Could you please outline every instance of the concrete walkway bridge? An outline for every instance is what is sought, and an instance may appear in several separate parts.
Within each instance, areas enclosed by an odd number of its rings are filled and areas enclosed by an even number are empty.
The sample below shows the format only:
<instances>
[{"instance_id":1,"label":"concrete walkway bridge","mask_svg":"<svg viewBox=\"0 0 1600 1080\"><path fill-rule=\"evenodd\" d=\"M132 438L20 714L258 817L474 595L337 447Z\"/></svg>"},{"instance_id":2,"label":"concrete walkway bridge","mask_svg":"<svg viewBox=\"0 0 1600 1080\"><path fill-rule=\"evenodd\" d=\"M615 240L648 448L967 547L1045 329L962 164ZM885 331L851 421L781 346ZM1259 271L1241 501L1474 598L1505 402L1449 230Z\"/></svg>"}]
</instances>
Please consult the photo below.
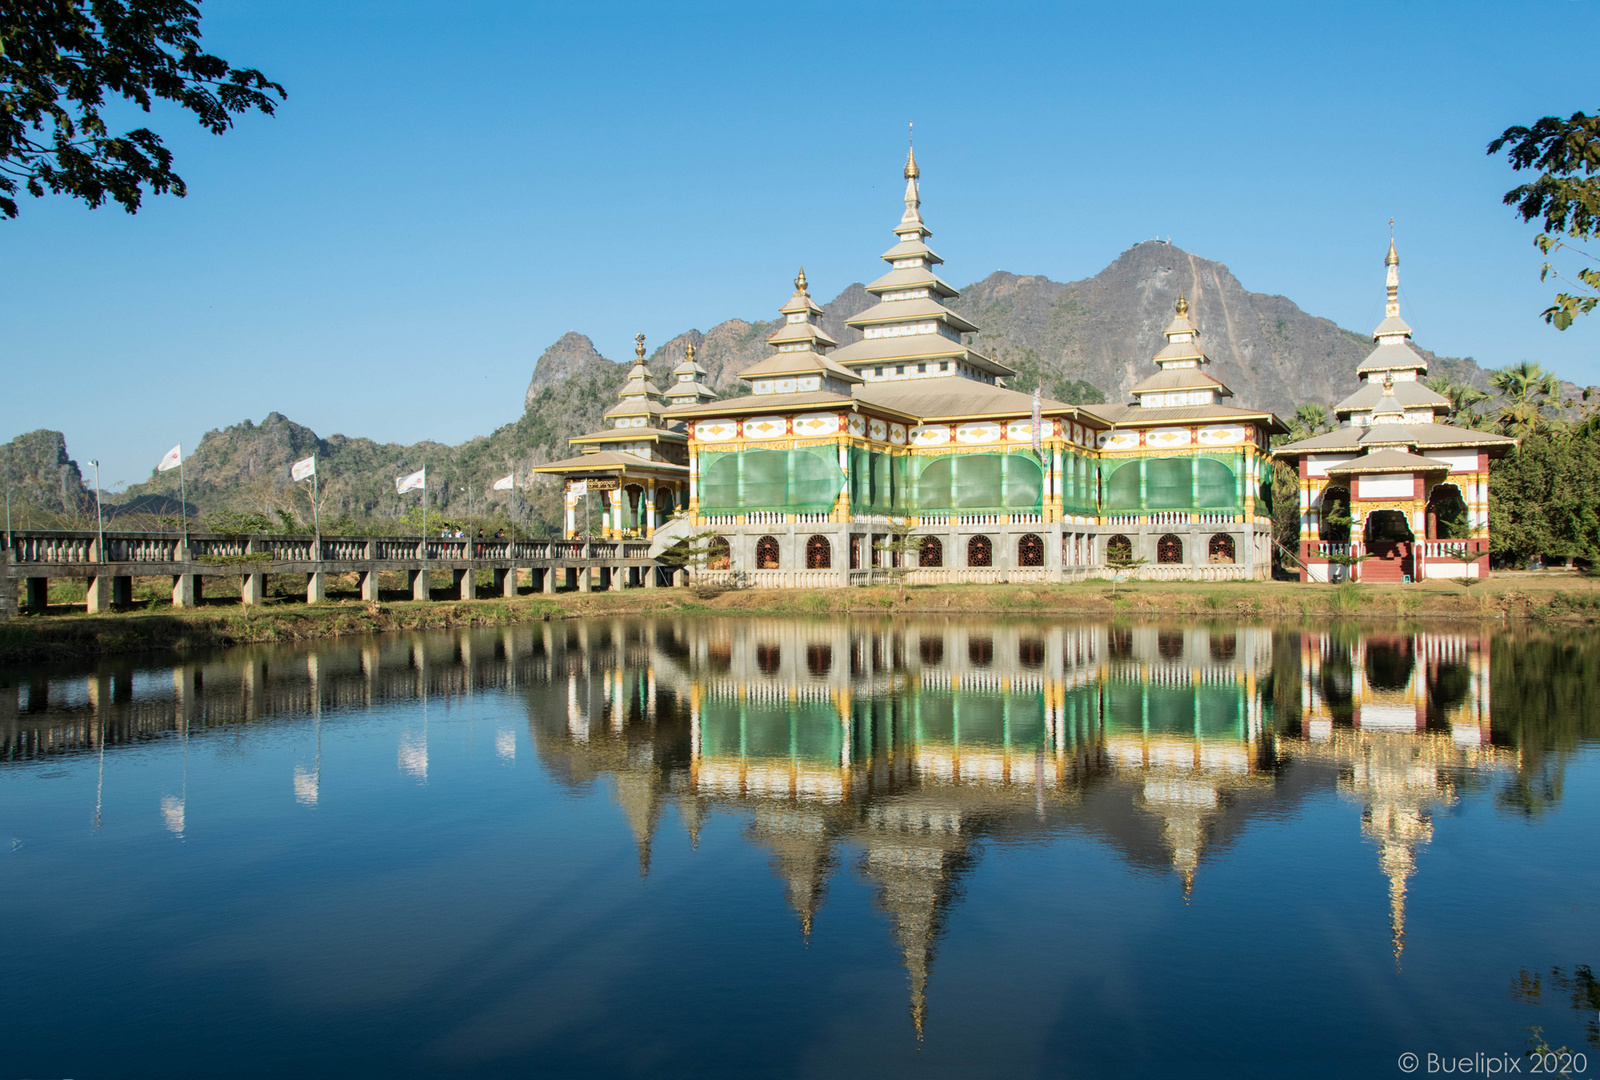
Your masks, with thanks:
<instances>
[{"instance_id":1,"label":"concrete walkway bridge","mask_svg":"<svg viewBox=\"0 0 1600 1080\"><path fill-rule=\"evenodd\" d=\"M264 603L269 575L303 579L307 603L324 600L330 575L355 574L362 600L379 600L379 574L401 574L413 600L431 599L433 573L449 572L452 590L461 600L478 597L478 571L491 571L495 595L515 596L525 570L535 591L650 588L682 582L682 574L651 557L649 541L359 536L236 535L77 531L11 531L0 559L0 619L18 611L45 611L50 579L81 579L87 588L87 611L94 613L131 603L133 578L166 577L172 581L172 603L180 608L199 604L208 578L238 579L242 604Z\"/></svg>"}]
</instances>

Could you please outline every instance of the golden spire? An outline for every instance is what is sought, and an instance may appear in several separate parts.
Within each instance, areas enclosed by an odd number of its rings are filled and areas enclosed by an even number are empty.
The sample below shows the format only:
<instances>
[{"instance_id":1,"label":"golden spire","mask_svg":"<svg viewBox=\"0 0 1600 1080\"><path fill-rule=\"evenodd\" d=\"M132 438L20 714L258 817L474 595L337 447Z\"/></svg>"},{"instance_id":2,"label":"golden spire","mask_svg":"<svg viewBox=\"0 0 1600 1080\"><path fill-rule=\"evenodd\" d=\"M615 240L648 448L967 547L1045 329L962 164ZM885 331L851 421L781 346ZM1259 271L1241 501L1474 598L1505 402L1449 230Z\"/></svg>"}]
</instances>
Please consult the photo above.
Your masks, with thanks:
<instances>
[{"instance_id":1,"label":"golden spire","mask_svg":"<svg viewBox=\"0 0 1600 1080\"><path fill-rule=\"evenodd\" d=\"M691 342L686 346L686 360L691 363L694 362L696 353L696 346Z\"/></svg>"},{"instance_id":2,"label":"golden spire","mask_svg":"<svg viewBox=\"0 0 1600 1080\"><path fill-rule=\"evenodd\" d=\"M1398 295L1398 265L1399 261L1393 235L1393 219L1390 219L1391 241L1385 258L1386 272L1386 299L1385 314L1386 318L1394 318L1399 316Z\"/></svg>"},{"instance_id":3,"label":"golden spire","mask_svg":"<svg viewBox=\"0 0 1600 1080\"><path fill-rule=\"evenodd\" d=\"M795 296L807 296L808 282L802 265L797 276L794 280L795 288Z\"/></svg>"},{"instance_id":4,"label":"golden spire","mask_svg":"<svg viewBox=\"0 0 1600 1080\"><path fill-rule=\"evenodd\" d=\"M919 178L919 172L914 155L914 144L912 139L914 122L908 122L908 155L904 171L904 179L911 180Z\"/></svg>"},{"instance_id":5,"label":"golden spire","mask_svg":"<svg viewBox=\"0 0 1600 1080\"><path fill-rule=\"evenodd\" d=\"M642 332L635 336L635 351L638 361L642 363L645 356L645 336Z\"/></svg>"},{"instance_id":6,"label":"golden spire","mask_svg":"<svg viewBox=\"0 0 1600 1080\"><path fill-rule=\"evenodd\" d=\"M1179 317L1183 317L1188 314L1189 306L1186 299L1181 292L1180 296L1175 306L1175 312Z\"/></svg>"}]
</instances>

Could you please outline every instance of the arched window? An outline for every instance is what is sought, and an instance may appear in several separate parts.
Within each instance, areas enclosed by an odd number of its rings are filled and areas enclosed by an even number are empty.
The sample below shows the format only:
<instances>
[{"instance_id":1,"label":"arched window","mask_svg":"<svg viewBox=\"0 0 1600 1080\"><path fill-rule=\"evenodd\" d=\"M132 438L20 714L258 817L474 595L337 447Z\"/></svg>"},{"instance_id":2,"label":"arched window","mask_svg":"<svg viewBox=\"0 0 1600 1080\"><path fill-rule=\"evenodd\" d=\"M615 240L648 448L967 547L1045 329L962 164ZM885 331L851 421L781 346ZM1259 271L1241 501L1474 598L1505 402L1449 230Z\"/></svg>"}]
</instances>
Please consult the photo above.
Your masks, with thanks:
<instances>
[{"instance_id":1,"label":"arched window","mask_svg":"<svg viewBox=\"0 0 1600 1080\"><path fill-rule=\"evenodd\" d=\"M919 637L919 655L923 664L933 666L940 664L943 660L944 652L943 639L936 637Z\"/></svg>"},{"instance_id":2,"label":"arched window","mask_svg":"<svg viewBox=\"0 0 1600 1080\"><path fill-rule=\"evenodd\" d=\"M760 537L757 541L755 549L756 567L759 570L777 569L779 565L779 545L777 539L769 535Z\"/></svg>"},{"instance_id":3,"label":"arched window","mask_svg":"<svg viewBox=\"0 0 1600 1080\"><path fill-rule=\"evenodd\" d=\"M1044 563L1044 545L1042 539L1036 534L1029 533L1023 535L1018 542L1018 565L1024 567L1042 567Z\"/></svg>"},{"instance_id":4,"label":"arched window","mask_svg":"<svg viewBox=\"0 0 1600 1080\"><path fill-rule=\"evenodd\" d=\"M707 566L711 570L726 570L731 568L731 548L727 537L718 536L713 538L708 545L709 556Z\"/></svg>"},{"instance_id":5,"label":"arched window","mask_svg":"<svg viewBox=\"0 0 1600 1080\"><path fill-rule=\"evenodd\" d=\"M993 641L991 637L969 637L968 650L969 662L978 667L988 667L993 661Z\"/></svg>"},{"instance_id":6,"label":"arched window","mask_svg":"<svg viewBox=\"0 0 1600 1080\"><path fill-rule=\"evenodd\" d=\"M1180 564L1183 559L1183 548L1182 541L1174 534L1169 534L1162 535L1157 544L1157 563L1162 564Z\"/></svg>"},{"instance_id":7,"label":"arched window","mask_svg":"<svg viewBox=\"0 0 1600 1080\"><path fill-rule=\"evenodd\" d=\"M1106 544L1106 556L1110 559L1132 559L1132 547L1131 542L1127 536L1122 534L1116 534L1109 538Z\"/></svg>"},{"instance_id":8,"label":"arched window","mask_svg":"<svg viewBox=\"0 0 1600 1080\"><path fill-rule=\"evenodd\" d=\"M943 563L942 543L935 537L930 536L922 538L919 554L919 566L924 567L942 567Z\"/></svg>"},{"instance_id":9,"label":"arched window","mask_svg":"<svg viewBox=\"0 0 1600 1080\"><path fill-rule=\"evenodd\" d=\"M826 537L819 535L812 535L806 542L805 550L806 564L807 569L831 569L831 544Z\"/></svg>"},{"instance_id":10,"label":"arched window","mask_svg":"<svg viewBox=\"0 0 1600 1080\"><path fill-rule=\"evenodd\" d=\"M779 645L762 643L756 646L755 654L758 668L764 675L772 675L778 672L781 659L781 653Z\"/></svg>"},{"instance_id":11,"label":"arched window","mask_svg":"<svg viewBox=\"0 0 1600 1080\"><path fill-rule=\"evenodd\" d=\"M1043 665L1045 652L1043 640L1031 637L1020 640L1018 644L1018 658L1021 665L1028 668L1037 669Z\"/></svg>"},{"instance_id":12,"label":"arched window","mask_svg":"<svg viewBox=\"0 0 1600 1080\"><path fill-rule=\"evenodd\" d=\"M857 535L849 536L848 549L849 570L861 569L861 537Z\"/></svg>"},{"instance_id":13,"label":"arched window","mask_svg":"<svg viewBox=\"0 0 1600 1080\"><path fill-rule=\"evenodd\" d=\"M1235 546L1233 538L1227 534L1219 533L1213 535L1208 542L1208 553L1210 564L1235 564Z\"/></svg>"},{"instance_id":14,"label":"arched window","mask_svg":"<svg viewBox=\"0 0 1600 1080\"><path fill-rule=\"evenodd\" d=\"M967 556L967 567L992 567L992 544L988 536L980 535L972 538L968 543Z\"/></svg>"},{"instance_id":15,"label":"arched window","mask_svg":"<svg viewBox=\"0 0 1600 1080\"><path fill-rule=\"evenodd\" d=\"M820 678L825 677L831 672L833 657L831 645L825 644L812 644L807 646L806 653L806 662L808 671L812 676Z\"/></svg>"}]
</instances>

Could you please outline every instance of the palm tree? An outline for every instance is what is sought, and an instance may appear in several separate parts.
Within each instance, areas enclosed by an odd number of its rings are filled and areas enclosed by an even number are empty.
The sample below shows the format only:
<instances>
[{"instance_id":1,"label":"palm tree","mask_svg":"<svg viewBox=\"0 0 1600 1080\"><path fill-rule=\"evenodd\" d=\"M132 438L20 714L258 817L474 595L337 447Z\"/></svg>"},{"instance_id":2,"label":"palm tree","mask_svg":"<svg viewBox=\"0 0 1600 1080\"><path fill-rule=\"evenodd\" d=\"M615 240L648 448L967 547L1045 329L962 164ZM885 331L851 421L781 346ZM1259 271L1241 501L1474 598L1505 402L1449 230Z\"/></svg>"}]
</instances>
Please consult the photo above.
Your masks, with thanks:
<instances>
[{"instance_id":1,"label":"palm tree","mask_svg":"<svg viewBox=\"0 0 1600 1080\"><path fill-rule=\"evenodd\" d=\"M1487 401L1490 396L1469 382L1457 382L1447 376L1440 375L1424 380L1424 385L1448 399L1451 407L1449 418L1451 423L1471 429L1478 429L1486 418L1475 407Z\"/></svg>"},{"instance_id":2,"label":"palm tree","mask_svg":"<svg viewBox=\"0 0 1600 1080\"><path fill-rule=\"evenodd\" d=\"M1547 372L1537 362L1523 361L1518 364L1491 372L1490 382L1504 399L1498 418L1500 428L1506 433L1518 437L1525 436L1546 423L1545 410L1560 392L1560 381L1553 373Z\"/></svg>"},{"instance_id":3,"label":"palm tree","mask_svg":"<svg viewBox=\"0 0 1600 1080\"><path fill-rule=\"evenodd\" d=\"M1289 422L1289 437L1291 441L1298 441L1331 430L1334 426L1328 408L1322 404L1308 403L1299 405Z\"/></svg>"}]
</instances>

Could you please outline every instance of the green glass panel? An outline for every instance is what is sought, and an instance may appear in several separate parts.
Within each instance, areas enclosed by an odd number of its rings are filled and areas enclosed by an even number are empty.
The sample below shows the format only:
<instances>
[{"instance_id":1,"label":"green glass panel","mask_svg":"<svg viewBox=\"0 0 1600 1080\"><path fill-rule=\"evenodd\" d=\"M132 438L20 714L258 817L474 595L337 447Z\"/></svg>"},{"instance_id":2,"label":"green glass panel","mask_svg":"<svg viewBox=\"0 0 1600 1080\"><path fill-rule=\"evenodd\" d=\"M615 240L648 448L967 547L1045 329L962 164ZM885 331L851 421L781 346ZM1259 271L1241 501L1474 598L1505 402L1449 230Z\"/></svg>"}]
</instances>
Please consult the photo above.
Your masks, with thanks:
<instances>
[{"instance_id":1,"label":"green glass panel","mask_svg":"<svg viewBox=\"0 0 1600 1080\"><path fill-rule=\"evenodd\" d=\"M1235 475L1232 469L1216 459L1202 457L1198 462L1198 500L1196 505L1201 508L1232 508L1237 506L1238 498Z\"/></svg>"},{"instance_id":2,"label":"green glass panel","mask_svg":"<svg viewBox=\"0 0 1600 1080\"><path fill-rule=\"evenodd\" d=\"M1176 458L1152 458L1146 460L1146 509L1190 509L1193 505L1193 481L1191 473L1191 457Z\"/></svg>"},{"instance_id":3,"label":"green glass panel","mask_svg":"<svg viewBox=\"0 0 1600 1080\"><path fill-rule=\"evenodd\" d=\"M748 450L701 456L698 486L701 511L708 513L738 513L748 510L767 510L791 512L824 512L831 509L844 481L830 448L806 448L794 450Z\"/></svg>"},{"instance_id":4,"label":"green glass panel","mask_svg":"<svg viewBox=\"0 0 1600 1080\"><path fill-rule=\"evenodd\" d=\"M937 458L927 462L918 476L916 510L937 513L1028 511L1039 512L1042 507L1043 469L1031 455L974 454Z\"/></svg>"},{"instance_id":5,"label":"green glass panel","mask_svg":"<svg viewBox=\"0 0 1600 1080\"><path fill-rule=\"evenodd\" d=\"M1140 506L1139 483L1139 470L1137 461L1129 461L1115 468L1106 484L1107 496L1105 501L1107 510L1111 512L1122 512L1137 511Z\"/></svg>"}]
</instances>

